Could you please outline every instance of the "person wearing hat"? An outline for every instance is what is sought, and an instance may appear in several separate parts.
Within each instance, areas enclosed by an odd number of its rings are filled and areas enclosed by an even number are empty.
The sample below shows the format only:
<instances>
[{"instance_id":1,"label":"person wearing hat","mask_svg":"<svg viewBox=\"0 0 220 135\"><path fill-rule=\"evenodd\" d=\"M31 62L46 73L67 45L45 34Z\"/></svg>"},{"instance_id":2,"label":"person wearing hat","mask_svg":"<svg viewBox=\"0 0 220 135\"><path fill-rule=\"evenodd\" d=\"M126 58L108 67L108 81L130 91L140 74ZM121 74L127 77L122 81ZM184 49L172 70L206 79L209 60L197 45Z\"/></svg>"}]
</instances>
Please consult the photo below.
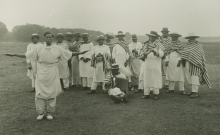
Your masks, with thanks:
<instances>
[{"instance_id":1,"label":"person wearing hat","mask_svg":"<svg viewBox=\"0 0 220 135\"><path fill-rule=\"evenodd\" d=\"M204 84L206 84L210 89L211 87L211 85L209 80L208 73L206 67L204 51L202 47L202 44L197 41L196 42L196 38L199 38L199 36L197 36L193 33L190 33L189 36L185 37L185 39L188 39L188 43L185 45L183 50L181 52L180 50L181 58L181 59L177 65L178 66L182 65L183 67L185 77L188 83L191 84L192 88L191 87L191 92L187 94L188 96L189 94L190 98L197 98L198 96L198 89L199 85Z\"/></svg>"},{"instance_id":2,"label":"person wearing hat","mask_svg":"<svg viewBox=\"0 0 220 135\"><path fill-rule=\"evenodd\" d=\"M31 60L27 58L26 60L27 62L27 69L28 67L27 75L32 81L32 86L33 90L32 88L31 92L35 92L35 78L36 72L37 68L36 70L37 65L36 65L37 63L33 61L31 61ZM27 52L34 50L34 49L40 45L42 44L38 42L40 37L39 36L37 33L33 33L31 37L32 43L28 44L27 48Z\"/></svg>"},{"instance_id":3,"label":"person wearing hat","mask_svg":"<svg viewBox=\"0 0 220 135\"><path fill-rule=\"evenodd\" d=\"M167 68L165 64L166 63L165 60L167 54L166 52L169 47L170 43L171 43L172 39L169 35L169 31L167 27L164 27L161 32L162 33L162 37L160 37L159 41L160 39L160 41L163 45L165 49L164 52L164 56L162 62L162 71L163 75L166 75ZM166 80L165 78L165 88L168 88L169 86L169 80Z\"/></svg>"},{"instance_id":4,"label":"person wearing hat","mask_svg":"<svg viewBox=\"0 0 220 135\"><path fill-rule=\"evenodd\" d=\"M110 67L110 65L109 61L111 56L110 54L110 50L108 46L106 45L104 45L105 37L104 35L99 35L96 40L98 43L98 45L94 46L90 54L87 58L91 59L91 65L94 69L93 76L93 80L91 89L88 93L88 94L92 94L96 92L97 86L100 83L102 83L102 89L104 90L103 93L106 94L107 94L107 92L105 88L105 84L104 79L106 78L108 71Z\"/></svg>"},{"instance_id":5,"label":"person wearing hat","mask_svg":"<svg viewBox=\"0 0 220 135\"><path fill-rule=\"evenodd\" d=\"M86 53L86 51L78 53L72 52L71 52L60 47L54 44L53 45L53 41L54 35L50 32L45 32L44 35L45 43L43 44L38 45L34 50L29 51L25 53L8 53L4 55L13 57L14 56L23 58L27 58L36 62L37 62L37 69L35 83L36 92L35 93L35 100L36 110L38 114L37 120L41 120L45 117L49 120L53 120L53 116L50 114L55 111L56 107L56 100L58 95L62 93L62 92L59 75L58 64L61 61L65 61L69 60L72 56Z\"/></svg>"},{"instance_id":6,"label":"person wearing hat","mask_svg":"<svg viewBox=\"0 0 220 135\"><path fill-rule=\"evenodd\" d=\"M133 88L135 91L135 93L139 92L141 90L138 89L139 79L140 70L141 64L142 63L140 59L139 60L140 54L140 52L142 48L142 43L137 41L138 40L136 34L133 34L132 37L132 41L129 45L129 50L131 55L130 56L129 63L129 67L132 74L131 76L131 80Z\"/></svg>"},{"instance_id":7,"label":"person wearing hat","mask_svg":"<svg viewBox=\"0 0 220 135\"><path fill-rule=\"evenodd\" d=\"M115 44L113 48L112 55L112 57L117 64L118 64L120 69L119 70L128 77L131 75L129 67L127 66L128 64L129 57L130 53L129 49L128 44L124 39L124 38L126 35L121 31L120 30L116 36L118 39L118 40Z\"/></svg>"},{"instance_id":8,"label":"person wearing hat","mask_svg":"<svg viewBox=\"0 0 220 135\"><path fill-rule=\"evenodd\" d=\"M58 64L59 76L61 81L61 85L64 91L65 90L70 90L69 87L69 79L70 73L68 65L69 64L65 61L60 61ZM64 49L64 50L68 50L68 47L66 43L64 42L63 41L64 37L63 33L58 33L56 37L57 38L57 42L55 44L60 47Z\"/></svg>"},{"instance_id":9,"label":"person wearing hat","mask_svg":"<svg viewBox=\"0 0 220 135\"><path fill-rule=\"evenodd\" d=\"M157 40L158 36L157 32L153 31L151 31L150 34L145 34L149 36L149 41L145 46L143 52L144 50L144 60L145 58L144 65L144 96L140 97L143 99L149 98L150 96L150 91L152 88L154 96L153 98L156 100L160 98L158 97L159 93L159 89L162 88L162 80L161 65L161 61L164 54L164 48L162 44Z\"/></svg>"},{"instance_id":10,"label":"person wearing hat","mask_svg":"<svg viewBox=\"0 0 220 135\"><path fill-rule=\"evenodd\" d=\"M89 40L90 35L87 33L82 33L81 36L83 40L82 44L80 45L79 52L88 51L87 53L80 55L79 56L79 71L81 79L82 83L81 81L83 87L80 89L88 89L88 88L90 89L92 85L93 79L93 73L94 69L95 68L91 67L91 62L89 58L87 57L90 55L91 51L94 46L92 42L90 41Z\"/></svg>"},{"instance_id":11,"label":"person wearing hat","mask_svg":"<svg viewBox=\"0 0 220 135\"><path fill-rule=\"evenodd\" d=\"M165 91L168 93L172 93L174 92L175 82L178 82L179 86L180 94L185 95L184 86L184 74L182 65L178 67L177 66L178 61L181 59L181 54L179 52L183 49L183 45L178 38L182 36L181 35L177 33L172 33L168 35L172 38L172 41L170 45L167 45L170 47L167 50L166 67L167 65L166 80L169 80L169 90Z\"/></svg>"},{"instance_id":12,"label":"person wearing hat","mask_svg":"<svg viewBox=\"0 0 220 135\"><path fill-rule=\"evenodd\" d=\"M79 72L79 60L78 56L73 56L71 59L71 65L75 65L73 66L71 66L71 80L72 82L71 81L72 86L80 87L81 83L81 80ZM74 36L74 42L69 46L69 50L72 52L79 52L80 46L82 43L82 41L80 41L81 35L80 33L75 33Z\"/></svg>"}]
</instances>

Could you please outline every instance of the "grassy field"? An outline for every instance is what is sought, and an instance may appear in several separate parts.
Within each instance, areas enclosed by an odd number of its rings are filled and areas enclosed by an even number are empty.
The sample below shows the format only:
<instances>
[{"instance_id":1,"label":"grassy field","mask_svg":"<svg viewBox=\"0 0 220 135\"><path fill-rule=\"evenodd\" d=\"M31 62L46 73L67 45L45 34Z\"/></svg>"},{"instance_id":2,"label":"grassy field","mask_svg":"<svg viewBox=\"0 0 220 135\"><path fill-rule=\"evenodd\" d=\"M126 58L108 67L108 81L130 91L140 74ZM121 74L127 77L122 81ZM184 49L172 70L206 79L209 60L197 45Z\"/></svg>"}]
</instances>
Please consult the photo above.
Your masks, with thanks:
<instances>
[{"instance_id":1,"label":"grassy field","mask_svg":"<svg viewBox=\"0 0 220 135\"><path fill-rule=\"evenodd\" d=\"M27 72L25 59L12 57L7 57L3 55L4 53L15 52L25 52L26 50L27 43L0 43L0 127L0 135L219 135L220 133L220 85L220 43L204 43L204 47L209 74L212 85L211 90L206 86L200 86L199 91L200 97L196 99L190 99L189 97L180 95L178 90L173 94L166 94L164 89L161 89L160 100L156 101L151 99L145 100L140 99L143 93L134 94L132 91L129 93L130 103L126 104L114 104L107 95L103 95L100 90L97 94L91 95L87 95L85 90L74 89L71 91L65 92L58 97L57 102L57 110L54 115L55 119L52 121L44 120L40 121L36 121L37 114L35 110L34 97L34 93L28 92L31 88L31 82L26 75ZM190 90L190 86L186 84L186 90Z\"/></svg>"}]
</instances>

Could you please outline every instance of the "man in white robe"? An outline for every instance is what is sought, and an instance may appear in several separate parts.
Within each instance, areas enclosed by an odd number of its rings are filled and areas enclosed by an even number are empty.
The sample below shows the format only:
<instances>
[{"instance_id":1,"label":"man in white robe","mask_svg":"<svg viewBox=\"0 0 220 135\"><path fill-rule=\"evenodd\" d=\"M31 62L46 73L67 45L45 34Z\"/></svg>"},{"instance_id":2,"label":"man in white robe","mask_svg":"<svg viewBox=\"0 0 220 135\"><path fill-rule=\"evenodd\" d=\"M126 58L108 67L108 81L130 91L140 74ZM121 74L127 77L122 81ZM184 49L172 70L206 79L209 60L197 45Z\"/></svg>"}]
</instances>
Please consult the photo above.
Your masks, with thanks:
<instances>
[{"instance_id":1,"label":"man in white robe","mask_svg":"<svg viewBox=\"0 0 220 135\"><path fill-rule=\"evenodd\" d=\"M145 63L144 61L145 66L144 73L144 96L140 97L143 99L151 97L150 96L150 90L153 89L154 99L157 100L159 99L158 94L159 96L159 89L162 88L162 78L161 65L161 61L164 54L163 49L164 51L163 45L155 39L157 39L157 34L155 31L151 31L150 34L145 34L149 36L149 40L150 40L147 44L144 49Z\"/></svg>"},{"instance_id":2,"label":"man in white robe","mask_svg":"<svg viewBox=\"0 0 220 135\"><path fill-rule=\"evenodd\" d=\"M27 75L32 81L32 86L33 90L32 88L31 92L35 92L35 83L36 73L36 69L37 65L36 65L37 63L33 61L29 60L31 59L26 59L27 61L27 69L28 67ZM31 39L32 39L32 43L30 43L27 47L27 52L34 50L38 45L40 45L42 44L38 42L39 40L39 35L37 33L33 33Z\"/></svg>"},{"instance_id":3,"label":"man in white robe","mask_svg":"<svg viewBox=\"0 0 220 135\"><path fill-rule=\"evenodd\" d=\"M82 83L82 87L83 86L81 89L88 89L88 88L90 89L92 85L93 79L93 73L94 69L95 68L91 67L91 62L89 58L87 57L90 55L91 51L92 50L94 45L93 44L93 43L89 41L89 36L91 36L87 33L83 33L81 36L84 42L83 41L81 45L80 46L79 52L80 50L80 52L87 51L88 51L88 52L82 55L79 55L79 71Z\"/></svg>"},{"instance_id":4,"label":"man in white robe","mask_svg":"<svg viewBox=\"0 0 220 135\"><path fill-rule=\"evenodd\" d=\"M88 94L92 94L96 92L97 87L98 83L102 83L102 89L104 90L103 93L106 94L107 94L106 88L105 87L105 83L104 81L107 76L108 70L110 69L110 65L109 61L111 56L110 54L110 50L108 46L104 44L105 37L102 35L101 35L97 37L97 41L99 44L93 47L92 51L91 51L89 56L88 57L90 60L91 58L91 66L94 67L93 80L92 86L90 92L89 90Z\"/></svg>"}]
</instances>

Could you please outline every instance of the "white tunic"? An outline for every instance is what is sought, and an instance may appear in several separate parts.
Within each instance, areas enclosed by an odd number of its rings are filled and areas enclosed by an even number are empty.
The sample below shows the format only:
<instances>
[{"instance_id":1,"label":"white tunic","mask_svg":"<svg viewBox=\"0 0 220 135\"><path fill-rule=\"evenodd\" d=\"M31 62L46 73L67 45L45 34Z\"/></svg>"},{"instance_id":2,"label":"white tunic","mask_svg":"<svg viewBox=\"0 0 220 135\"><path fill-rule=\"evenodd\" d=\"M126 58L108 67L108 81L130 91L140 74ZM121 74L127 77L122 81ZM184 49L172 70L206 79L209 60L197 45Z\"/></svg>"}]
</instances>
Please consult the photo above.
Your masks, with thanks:
<instances>
[{"instance_id":1,"label":"white tunic","mask_svg":"<svg viewBox=\"0 0 220 135\"><path fill-rule=\"evenodd\" d=\"M57 65L60 60L65 61L66 61L72 57L72 52L71 52L60 47L54 44L50 46L47 46L45 43L44 45L40 45L35 49L31 51L30 51L25 54L27 58L36 62L37 62L37 70L35 84L36 94L35 92L36 96L37 97L45 99L55 98L57 96L62 92L59 75L58 67Z\"/></svg>"},{"instance_id":2,"label":"white tunic","mask_svg":"<svg viewBox=\"0 0 220 135\"><path fill-rule=\"evenodd\" d=\"M106 74L104 70L103 72L103 62L98 62L100 63L97 63L95 68L94 70L93 77L93 81L96 82L104 82L105 77L106 79ZM87 57L91 59L94 54L95 56L95 58L98 54L102 54L104 56L108 56L106 57L110 58L110 50L108 46L106 45L101 45L103 46L97 45L95 46L94 46L89 56ZM109 66L105 68L108 68L110 67L109 61L107 61L107 65L105 66Z\"/></svg>"},{"instance_id":3,"label":"white tunic","mask_svg":"<svg viewBox=\"0 0 220 135\"><path fill-rule=\"evenodd\" d=\"M58 65L59 75L60 78L65 79L69 77L70 73L68 65L69 64L65 61L59 61ZM65 50L68 50L68 47L66 43L62 42L63 43L57 43L55 44L61 47Z\"/></svg>"},{"instance_id":4,"label":"white tunic","mask_svg":"<svg viewBox=\"0 0 220 135\"><path fill-rule=\"evenodd\" d=\"M161 50L159 50L159 57L154 55L154 53L152 52L149 54L148 54L146 59L145 60L144 65L145 63L144 68L145 68L144 73L144 89L147 89L151 87L152 88L162 88L162 81L161 64L161 60L164 54L165 53Z\"/></svg>"},{"instance_id":5,"label":"white tunic","mask_svg":"<svg viewBox=\"0 0 220 135\"><path fill-rule=\"evenodd\" d=\"M180 81L184 82L184 73L182 65L182 63L180 67L177 67L178 62L181 58L181 55L175 51L173 53L172 51L168 57L167 58L169 59L167 59L169 62L168 67L167 65L166 79L170 81Z\"/></svg>"},{"instance_id":6,"label":"white tunic","mask_svg":"<svg viewBox=\"0 0 220 135\"><path fill-rule=\"evenodd\" d=\"M91 61L86 62L86 63L82 61L84 60L80 60L83 56L83 58L87 58L90 54L93 47L94 46L92 42L89 43L85 43L87 44L83 43L84 44L80 45L80 52L87 51L89 51L84 54L80 55L79 56L79 61L80 59L79 64L80 77L92 78L93 77L93 73L94 69L95 68L91 67Z\"/></svg>"},{"instance_id":7,"label":"white tunic","mask_svg":"<svg viewBox=\"0 0 220 135\"><path fill-rule=\"evenodd\" d=\"M127 76L130 76L131 74L131 72L128 66L126 67L125 68L124 64L129 58L129 54L125 51L123 47L122 47L118 44L116 44L113 48L112 54L112 58L116 60L115 61L119 66L119 68L120 72L121 72Z\"/></svg>"},{"instance_id":8,"label":"white tunic","mask_svg":"<svg viewBox=\"0 0 220 135\"><path fill-rule=\"evenodd\" d=\"M27 75L30 79L33 79L36 74L36 65L37 67L36 62L32 61L31 60L27 58L26 61L27 59L27 63L31 63L32 68L30 71L28 68ZM34 50L37 46L42 45L41 43L33 44L35 43L30 43L27 47L27 52Z\"/></svg>"}]
</instances>

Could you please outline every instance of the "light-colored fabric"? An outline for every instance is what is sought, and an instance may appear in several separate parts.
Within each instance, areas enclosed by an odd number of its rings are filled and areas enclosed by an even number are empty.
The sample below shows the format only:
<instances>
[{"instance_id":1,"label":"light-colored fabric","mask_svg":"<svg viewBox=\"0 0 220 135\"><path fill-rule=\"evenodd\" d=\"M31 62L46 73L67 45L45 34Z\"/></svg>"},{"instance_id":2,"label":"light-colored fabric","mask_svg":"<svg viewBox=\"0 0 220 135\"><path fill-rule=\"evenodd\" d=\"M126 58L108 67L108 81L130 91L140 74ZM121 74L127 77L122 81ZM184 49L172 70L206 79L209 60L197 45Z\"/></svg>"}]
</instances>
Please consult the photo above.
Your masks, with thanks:
<instances>
[{"instance_id":1,"label":"light-colored fabric","mask_svg":"<svg viewBox=\"0 0 220 135\"><path fill-rule=\"evenodd\" d=\"M110 95L116 96L121 94L125 94L118 88L116 87L114 88L109 90L108 93Z\"/></svg>"},{"instance_id":2,"label":"light-colored fabric","mask_svg":"<svg viewBox=\"0 0 220 135\"><path fill-rule=\"evenodd\" d=\"M64 87L63 85L64 88L69 88L69 83L70 85L69 80L69 78L65 78L63 79L62 79Z\"/></svg>"},{"instance_id":3,"label":"light-colored fabric","mask_svg":"<svg viewBox=\"0 0 220 135\"><path fill-rule=\"evenodd\" d=\"M139 89L144 89L144 81L143 80L139 80L138 90Z\"/></svg>"},{"instance_id":4,"label":"light-colored fabric","mask_svg":"<svg viewBox=\"0 0 220 135\"><path fill-rule=\"evenodd\" d=\"M193 84L192 85L192 92L198 93L198 87L200 86Z\"/></svg>"},{"instance_id":5,"label":"light-colored fabric","mask_svg":"<svg viewBox=\"0 0 220 135\"><path fill-rule=\"evenodd\" d=\"M145 63L144 78L144 89L148 89L149 87L158 88L162 88L162 81L161 64L161 57L163 57L163 53L164 54L162 50L159 50L159 57L155 56L153 52L150 53L145 60L144 65Z\"/></svg>"},{"instance_id":6,"label":"light-colored fabric","mask_svg":"<svg viewBox=\"0 0 220 135\"><path fill-rule=\"evenodd\" d=\"M200 85L199 77L195 75L191 75L190 72L190 64L192 64L188 61L186 61L186 64L184 69L183 67L184 71L184 72L187 82L190 84Z\"/></svg>"},{"instance_id":7,"label":"light-colored fabric","mask_svg":"<svg viewBox=\"0 0 220 135\"><path fill-rule=\"evenodd\" d=\"M100 82L97 82L93 81L92 85L91 90L96 90L99 83ZM102 90L106 90L105 85L104 81L103 83L102 81Z\"/></svg>"},{"instance_id":8,"label":"light-colored fabric","mask_svg":"<svg viewBox=\"0 0 220 135\"><path fill-rule=\"evenodd\" d=\"M45 113L43 114L48 113L55 112L56 106L56 98L47 99L43 99L41 98L35 97L35 100L36 110L39 115Z\"/></svg>"},{"instance_id":9,"label":"light-colored fabric","mask_svg":"<svg viewBox=\"0 0 220 135\"><path fill-rule=\"evenodd\" d=\"M37 97L41 98L46 99L54 98L59 95L62 91L60 83L59 73L57 64L62 60L62 61L66 61L71 58L72 54L73 53L60 47L54 44L50 46L47 46L45 43L44 45L40 45L35 49L32 51L30 51L25 54L28 59L29 57L29 59L37 62L37 71L35 85L36 93L35 93Z\"/></svg>"},{"instance_id":10,"label":"light-colored fabric","mask_svg":"<svg viewBox=\"0 0 220 135\"><path fill-rule=\"evenodd\" d=\"M167 53L168 50L169 52L170 46L171 41L172 43L172 38L171 37L163 38L163 37L159 39L159 41L162 45L163 43L164 48L164 52Z\"/></svg>"},{"instance_id":11,"label":"light-colored fabric","mask_svg":"<svg viewBox=\"0 0 220 135\"><path fill-rule=\"evenodd\" d=\"M91 61L85 62L82 61L84 60L80 60L83 56L83 58L88 58L88 57L90 54L93 47L94 46L92 42L88 42L90 43L82 43L80 46L80 52L87 51L89 51L84 54L80 55L79 54L79 58L80 62L79 60L79 65L80 77L92 78L93 76L94 69L95 68L91 67Z\"/></svg>"},{"instance_id":12,"label":"light-colored fabric","mask_svg":"<svg viewBox=\"0 0 220 135\"><path fill-rule=\"evenodd\" d=\"M153 91L153 94L159 94L159 88L155 88L149 87L147 88L145 88L144 91L144 95L150 95L150 91Z\"/></svg>"},{"instance_id":13,"label":"light-colored fabric","mask_svg":"<svg viewBox=\"0 0 220 135\"><path fill-rule=\"evenodd\" d=\"M166 79L170 81L180 81L184 82L184 73L183 68L181 63L180 67L177 67L178 62L181 58L181 55L175 51L173 53L172 51L168 57L167 56L169 63L167 69L166 75Z\"/></svg>"},{"instance_id":14,"label":"light-colored fabric","mask_svg":"<svg viewBox=\"0 0 220 135\"><path fill-rule=\"evenodd\" d=\"M96 59L96 56L100 54L102 55L104 60L102 62L98 62L98 64L95 60L94 62L96 62L95 65L94 71L93 74L93 81L96 82L104 82L104 79L108 76L106 76L107 74L106 69L109 68L110 68L109 57L110 59L110 50L108 46L106 45L101 45L103 46L98 45L96 46L94 46L89 56L87 57L91 59L92 59L93 55Z\"/></svg>"},{"instance_id":15,"label":"light-colored fabric","mask_svg":"<svg viewBox=\"0 0 220 135\"><path fill-rule=\"evenodd\" d=\"M59 61L58 66L59 73L59 77L63 79L69 78L70 74L70 73L67 61ZM64 50L68 50L68 47L66 43L62 42L63 43L56 43L57 46L62 47Z\"/></svg>"},{"instance_id":16,"label":"light-colored fabric","mask_svg":"<svg viewBox=\"0 0 220 135\"><path fill-rule=\"evenodd\" d=\"M82 84L82 86L85 87L91 87L92 86L93 78L89 78L83 77L81 78Z\"/></svg>"},{"instance_id":17,"label":"light-colored fabric","mask_svg":"<svg viewBox=\"0 0 220 135\"><path fill-rule=\"evenodd\" d=\"M169 81L169 90L174 90L175 85L175 81ZM184 82L180 81L178 81L179 86L179 90L182 91L184 91Z\"/></svg>"},{"instance_id":18,"label":"light-colored fabric","mask_svg":"<svg viewBox=\"0 0 220 135\"><path fill-rule=\"evenodd\" d=\"M129 55L125 50L125 49L118 44L114 44L116 45L113 47L112 56L112 58L116 60L115 61L119 66L119 71L128 77L132 74L131 73L129 66L124 67L126 66L124 65L127 60L129 59Z\"/></svg>"}]
</instances>

